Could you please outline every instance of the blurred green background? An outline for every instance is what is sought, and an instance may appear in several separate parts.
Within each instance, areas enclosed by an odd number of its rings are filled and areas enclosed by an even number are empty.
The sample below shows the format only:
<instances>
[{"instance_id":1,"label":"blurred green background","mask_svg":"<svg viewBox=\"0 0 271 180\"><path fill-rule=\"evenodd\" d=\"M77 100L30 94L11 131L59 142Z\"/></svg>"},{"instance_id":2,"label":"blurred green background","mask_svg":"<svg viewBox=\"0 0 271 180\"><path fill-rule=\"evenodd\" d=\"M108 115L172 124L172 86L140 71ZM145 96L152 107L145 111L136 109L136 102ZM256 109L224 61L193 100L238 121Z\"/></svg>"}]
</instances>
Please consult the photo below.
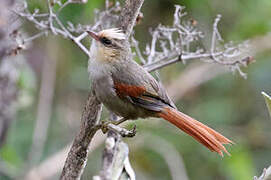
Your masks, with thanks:
<instances>
[{"instance_id":1,"label":"blurred green background","mask_svg":"<svg viewBox=\"0 0 271 180\"><path fill-rule=\"evenodd\" d=\"M150 179L162 180L173 179L173 175L169 166L170 162L174 168L175 161L167 161L166 153L161 153L160 149L168 149L168 152L175 152L175 159L182 159L189 179L194 180L247 180L260 175L263 169L271 164L271 121L261 91L271 94L271 51L270 46L271 40L269 32L271 32L271 0L230 0L226 1L210 0L161 0L151 1L146 0L141 11L145 14L142 21L135 29L135 36L139 41L142 48L150 41L149 28L155 28L159 23L171 25L175 4L186 6L188 17L197 20L198 26L207 36L203 43L208 47L213 21L217 14L222 14L222 19L219 25L220 31L226 42L232 40L238 42L250 39L255 56L256 62L243 69L248 75L247 79L243 79L238 73L225 73L218 75L185 93L181 98L175 102L179 109L215 129L233 140L236 144L227 148L232 155L222 158L211 152L188 136L166 122L156 119L140 120L128 123L128 127L136 123L138 131L137 136L133 139L124 139L130 146L130 159L139 180ZM24 52L22 58L28 63L22 67L18 84L20 90L17 107L16 119L12 122L5 145L0 149L0 159L2 166L4 165L11 177L16 177L30 179L27 175L31 169L37 168L72 141L79 128L80 116L90 85L87 72L87 57L71 42L60 37L51 36L34 40L32 48ZM52 88L53 96L47 115L49 115L48 133L41 156L36 159L29 157L37 115L41 87L42 81L46 81L46 76L50 77L48 88ZM60 16L63 21L79 22L83 24L93 23L93 9L103 9L105 3L101 0L91 0L85 5L71 5L64 9ZM185 65L181 63L169 66L161 70L161 78L166 87L180 76L185 76L186 69L199 61L192 61ZM98 173L101 167L101 155L103 147L103 143L90 153L87 167L83 175L83 179L90 179L94 175ZM45 0L29 0L30 8L37 7L46 10ZM43 179L58 179L61 169L57 167L50 167L57 171ZM36 32L31 24L26 24L25 31L31 34ZM44 61L49 61L47 75ZM201 76L212 74L212 69ZM102 117L107 118L107 114L105 110ZM10 178L0 176L1 180ZM186 83L179 82L184 88ZM160 140L162 143L150 143L155 142ZM57 66L52 67L51 62ZM42 93L48 93L50 89ZM47 174L51 174L49 168Z\"/></svg>"}]
</instances>

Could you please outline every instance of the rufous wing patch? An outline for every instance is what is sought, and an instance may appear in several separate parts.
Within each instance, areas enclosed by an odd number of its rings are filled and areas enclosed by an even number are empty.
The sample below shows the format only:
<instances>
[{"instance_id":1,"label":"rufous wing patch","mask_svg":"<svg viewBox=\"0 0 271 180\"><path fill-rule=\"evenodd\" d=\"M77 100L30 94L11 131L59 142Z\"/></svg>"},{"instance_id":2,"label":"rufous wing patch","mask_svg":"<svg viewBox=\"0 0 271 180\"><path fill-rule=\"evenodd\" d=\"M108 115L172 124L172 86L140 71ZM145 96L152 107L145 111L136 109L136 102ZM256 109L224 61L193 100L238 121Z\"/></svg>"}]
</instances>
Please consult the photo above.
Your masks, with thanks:
<instances>
[{"instance_id":1,"label":"rufous wing patch","mask_svg":"<svg viewBox=\"0 0 271 180\"><path fill-rule=\"evenodd\" d=\"M142 86L127 85L127 84L115 82L114 85L114 86L116 90L117 95L120 97L130 96L133 97L138 97L142 95L146 92L146 89Z\"/></svg>"}]
</instances>

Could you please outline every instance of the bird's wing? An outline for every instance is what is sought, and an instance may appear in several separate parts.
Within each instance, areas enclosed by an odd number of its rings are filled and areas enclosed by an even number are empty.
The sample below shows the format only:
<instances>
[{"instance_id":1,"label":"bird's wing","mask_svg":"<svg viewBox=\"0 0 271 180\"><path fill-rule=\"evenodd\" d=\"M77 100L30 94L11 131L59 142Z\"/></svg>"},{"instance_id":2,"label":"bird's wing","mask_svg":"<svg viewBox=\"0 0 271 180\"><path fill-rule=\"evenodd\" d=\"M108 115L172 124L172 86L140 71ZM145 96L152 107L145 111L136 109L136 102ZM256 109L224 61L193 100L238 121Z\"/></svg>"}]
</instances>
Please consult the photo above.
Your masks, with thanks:
<instances>
[{"instance_id":1,"label":"bird's wing","mask_svg":"<svg viewBox=\"0 0 271 180\"><path fill-rule=\"evenodd\" d=\"M118 96L123 99L127 100L132 103L148 110L155 111L161 111L163 107L168 106L175 108L174 103L170 99L161 84L160 84L146 71L139 65L134 62L132 62L124 68L124 67L117 69L117 73L113 73L112 76L114 83L114 87Z\"/></svg>"}]
</instances>

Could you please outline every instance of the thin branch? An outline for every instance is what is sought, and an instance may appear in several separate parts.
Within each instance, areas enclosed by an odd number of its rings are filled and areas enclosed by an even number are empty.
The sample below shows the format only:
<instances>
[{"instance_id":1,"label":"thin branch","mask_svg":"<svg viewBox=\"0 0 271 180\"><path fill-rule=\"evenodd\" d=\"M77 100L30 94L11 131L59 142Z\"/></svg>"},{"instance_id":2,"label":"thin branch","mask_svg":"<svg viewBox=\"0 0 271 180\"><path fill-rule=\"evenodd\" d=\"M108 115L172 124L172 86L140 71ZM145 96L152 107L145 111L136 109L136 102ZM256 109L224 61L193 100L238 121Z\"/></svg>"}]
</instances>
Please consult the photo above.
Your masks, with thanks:
<instances>
[{"instance_id":1,"label":"thin branch","mask_svg":"<svg viewBox=\"0 0 271 180\"><path fill-rule=\"evenodd\" d=\"M146 61L143 57L141 53L140 49L138 45L139 45L138 40L137 42L133 36L131 38L131 46L135 47L135 50L139 58L142 63L142 64L146 64Z\"/></svg>"},{"instance_id":2,"label":"thin branch","mask_svg":"<svg viewBox=\"0 0 271 180\"><path fill-rule=\"evenodd\" d=\"M246 42L240 44L226 43L224 44L221 36L218 30L218 24L221 19L221 15L217 15L213 24L213 31L210 50L203 50L206 48L199 46L199 45L195 47L194 43L200 40L205 37L202 32L197 29L196 25L197 25L196 21L182 21L182 18L187 14L182 6L176 5L173 22L173 26L158 25L158 27L151 31L152 37L151 45L147 44L144 52L145 58L140 54L142 54L138 49L138 43L134 38L132 41L132 45L135 47L137 55L140 57L141 62L148 71L153 71L164 67L177 62L181 61L184 63L189 60L198 59L205 62L210 63L214 63L226 66L233 71L238 71L241 76L246 77L244 72L242 72L240 67L245 67L254 59L248 55L247 44ZM147 62L144 60L147 59ZM191 48L193 44L193 48Z\"/></svg>"},{"instance_id":3,"label":"thin branch","mask_svg":"<svg viewBox=\"0 0 271 180\"><path fill-rule=\"evenodd\" d=\"M212 37L211 48L210 52L211 50L211 54L214 54L215 52L215 48L216 46L217 36L221 41L222 39L219 32L217 28L218 24L221 19L221 15L217 15L217 16L214 22L213 27L213 32Z\"/></svg>"},{"instance_id":4,"label":"thin branch","mask_svg":"<svg viewBox=\"0 0 271 180\"><path fill-rule=\"evenodd\" d=\"M45 12L41 17L40 14L37 14L38 10L35 11L37 12L33 14L29 12L27 8L28 8L27 4L25 4L24 12L20 12L14 11L17 15L33 23L41 32L38 37L42 35L47 35L48 31L52 32L55 35L61 35L65 38L67 38L71 40L89 57L89 53L88 49L78 40L83 36L79 35L78 37L73 36L69 31L62 23L59 19L56 13L54 13L50 0L47 0L48 10L50 11L46 14ZM43 17L45 16L49 16L47 20L42 19L40 20L36 18ZM32 40L36 39L36 34L35 37L30 38L29 37L27 41ZM55 23L59 26L57 28L54 23ZM28 42L26 41L24 41L24 42Z\"/></svg>"}]
</instances>

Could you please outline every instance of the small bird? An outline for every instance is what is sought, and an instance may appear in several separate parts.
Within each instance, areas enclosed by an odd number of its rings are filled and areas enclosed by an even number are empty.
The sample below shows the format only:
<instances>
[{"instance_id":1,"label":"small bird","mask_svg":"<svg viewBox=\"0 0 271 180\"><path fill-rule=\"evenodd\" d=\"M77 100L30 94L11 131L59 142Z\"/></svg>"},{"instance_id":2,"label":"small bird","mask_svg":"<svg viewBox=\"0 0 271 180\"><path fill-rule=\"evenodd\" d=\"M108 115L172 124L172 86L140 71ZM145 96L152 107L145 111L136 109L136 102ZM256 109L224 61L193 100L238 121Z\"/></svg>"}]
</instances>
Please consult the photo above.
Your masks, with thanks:
<instances>
[{"instance_id":1,"label":"small bird","mask_svg":"<svg viewBox=\"0 0 271 180\"><path fill-rule=\"evenodd\" d=\"M167 94L165 90L160 83L158 83L152 75L148 73L145 69L134 61L132 55L128 41L125 34L119 29L114 28L103 30L97 33L91 31L87 31L90 36L94 39L90 49L90 56L88 64L88 71L91 79L94 92L98 99L100 101L111 111L117 115L127 119L132 119L152 117L163 118L191 136L210 150L216 152L222 156L224 152L230 155L223 144L232 144L233 142L214 130L178 110Z\"/></svg>"}]
</instances>

